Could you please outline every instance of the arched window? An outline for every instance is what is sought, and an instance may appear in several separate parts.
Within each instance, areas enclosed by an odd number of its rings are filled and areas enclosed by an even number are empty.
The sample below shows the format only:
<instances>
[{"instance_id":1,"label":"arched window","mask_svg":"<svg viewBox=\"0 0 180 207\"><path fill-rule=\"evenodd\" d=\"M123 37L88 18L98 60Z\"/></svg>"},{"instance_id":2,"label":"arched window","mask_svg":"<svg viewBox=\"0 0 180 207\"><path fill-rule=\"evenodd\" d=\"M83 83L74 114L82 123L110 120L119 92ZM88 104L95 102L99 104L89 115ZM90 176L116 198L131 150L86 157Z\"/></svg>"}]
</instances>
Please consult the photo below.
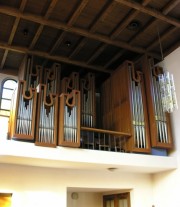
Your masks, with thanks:
<instances>
[{"instance_id":1,"label":"arched window","mask_svg":"<svg viewBox=\"0 0 180 207\"><path fill-rule=\"evenodd\" d=\"M11 103L12 95L14 91L14 90L17 86L17 81L12 79L7 79L2 82L2 84L0 94L0 115L7 116L11 115L10 114Z\"/></svg>"}]
</instances>

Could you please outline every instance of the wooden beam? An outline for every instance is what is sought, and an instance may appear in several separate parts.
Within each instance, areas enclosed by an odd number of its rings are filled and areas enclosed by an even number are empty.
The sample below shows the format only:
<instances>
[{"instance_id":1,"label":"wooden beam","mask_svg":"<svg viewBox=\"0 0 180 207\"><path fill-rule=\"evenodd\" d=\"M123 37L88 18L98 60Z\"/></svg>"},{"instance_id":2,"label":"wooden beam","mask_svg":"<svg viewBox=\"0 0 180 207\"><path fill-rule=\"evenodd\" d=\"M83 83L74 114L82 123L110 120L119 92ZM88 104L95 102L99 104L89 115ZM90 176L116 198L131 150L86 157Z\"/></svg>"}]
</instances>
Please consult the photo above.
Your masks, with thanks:
<instances>
[{"instance_id":1,"label":"wooden beam","mask_svg":"<svg viewBox=\"0 0 180 207\"><path fill-rule=\"evenodd\" d=\"M40 25L36 32L36 33L29 47L29 49L35 48L34 47L40 36L43 30L44 26L45 25ZM48 19L50 16L53 10L56 5L58 0L52 0L51 3L48 8L44 17L46 19Z\"/></svg>"},{"instance_id":2,"label":"wooden beam","mask_svg":"<svg viewBox=\"0 0 180 207\"><path fill-rule=\"evenodd\" d=\"M69 19L67 23L67 26L72 26L73 24L81 13L86 6L89 1L90 0L82 0L81 2L75 10L72 15ZM56 49L62 42L64 38L66 33L64 32L62 32L59 37L54 44L50 51L50 54L54 54L53 53Z\"/></svg>"},{"instance_id":3,"label":"wooden beam","mask_svg":"<svg viewBox=\"0 0 180 207\"><path fill-rule=\"evenodd\" d=\"M21 53L25 54L29 54L41 57L48 59L50 59L58 62L62 62L67 64L74 65L81 67L84 69L88 69L101 72L110 74L112 72L100 66L90 65L84 62L72 60L68 58L61 56L55 56L48 54L50 53L44 52L33 50L28 50L30 49L26 47L16 46L8 45L7 43L1 42L0 43L0 48L2 49L6 49L12 51Z\"/></svg>"},{"instance_id":4,"label":"wooden beam","mask_svg":"<svg viewBox=\"0 0 180 207\"><path fill-rule=\"evenodd\" d=\"M145 31L151 27L157 27L157 25L156 25L158 21L158 19L154 19L154 18L147 23L149 24L147 24L142 28L141 29L141 30L132 37L129 41L130 45L137 37L138 39L139 35L143 34ZM162 12L165 16L166 15L179 3L180 3L180 0L172 0L166 4L162 10Z\"/></svg>"},{"instance_id":5,"label":"wooden beam","mask_svg":"<svg viewBox=\"0 0 180 207\"><path fill-rule=\"evenodd\" d=\"M76 47L73 51L69 56L69 58L71 58L77 54L83 47L86 43L87 39L86 41L86 38L82 38L78 45Z\"/></svg>"},{"instance_id":6,"label":"wooden beam","mask_svg":"<svg viewBox=\"0 0 180 207\"><path fill-rule=\"evenodd\" d=\"M98 16L91 26L89 32L95 32L98 26L98 24L100 20L104 20L106 17L108 13L110 13L113 8L115 4L115 2L113 1L109 3L105 6L107 7L101 10L103 11ZM85 45L86 41L86 39L84 38L75 49L71 54L69 57L70 58L72 57L79 52L81 48ZM103 50L98 51L100 52ZM91 57L90 58L91 60Z\"/></svg>"},{"instance_id":7,"label":"wooden beam","mask_svg":"<svg viewBox=\"0 0 180 207\"><path fill-rule=\"evenodd\" d=\"M89 0L82 0L78 7L76 9L73 13L69 20L68 21L67 25L70 26L74 24L74 23L77 19L83 10L86 6L88 4Z\"/></svg>"},{"instance_id":8,"label":"wooden beam","mask_svg":"<svg viewBox=\"0 0 180 207\"><path fill-rule=\"evenodd\" d=\"M152 43L151 42L147 48L147 51L150 51L151 50L156 46L161 43L167 38L171 35L178 30L180 29L175 27L171 26L173 27L170 27L167 31L163 32L163 35L160 35L160 39L157 37Z\"/></svg>"},{"instance_id":9,"label":"wooden beam","mask_svg":"<svg viewBox=\"0 0 180 207\"><path fill-rule=\"evenodd\" d=\"M88 31L87 30L75 27L71 27L66 24L58 22L59 21L49 20L48 20L38 15L26 13L21 12L16 9L9 7L1 6L0 9L0 13L3 13L8 15L17 17L31 21L36 22L36 23L52 27L69 32L83 36L89 38L93 39L109 44L129 50L135 52L140 53L144 53L146 52L144 48L132 46L125 42L121 41L116 41L112 40L108 37L104 35L99 34L95 34L91 33Z\"/></svg>"},{"instance_id":10,"label":"wooden beam","mask_svg":"<svg viewBox=\"0 0 180 207\"><path fill-rule=\"evenodd\" d=\"M170 0L165 6L163 9L162 13L166 15L180 3L180 0Z\"/></svg>"},{"instance_id":11,"label":"wooden beam","mask_svg":"<svg viewBox=\"0 0 180 207\"><path fill-rule=\"evenodd\" d=\"M107 46L107 44L102 44L93 54L88 60L87 63L89 64L95 60Z\"/></svg>"},{"instance_id":12,"label":"wooden beam","mask_svg":"<svg viewBox=\"0 0 180 207\"><path fill-rule=\"evenodd\" d=\"M134 1L130 0L114 0L119 3L127 6L131 8L133 8L139 11L148 15L150 15L156 18L173 25L177 27L180 27L180 21L174 18L170 17L168 17L162 13L154 9L153 9L143 6L140 4Z\"/></svg>"},{"instance_id":13,"label":"wooden beam","mask_svg":"<svg viewBox=\"0 0 180 207\"><path fill-rule=\"evenodd\" d=\"M116 61L116 60L120 58L121 55L122 57L122 54L126 51L123 49L121 50L117 53L116 54L113 58L108 61L104 66L105 68L109 68L112 63Z\"/></svg>"},{"instance_id":14,"label":"wooden beam","mask_svg":"<svg viewBox=\"0 0 180 207\"><path fill-rule=\"evenodd\" d=\"M14 38L16 32L20 19L19 17L16 17L15 21L13 25L13 27L11 31L10 38L9 36L8 44L12 44L12 42ZM0 69L3 69L4 65L5 64L8 53L8 50L4 50L6 51L4 52L0 67ZM24 9L27 2L27 0L22 0L20 6L19 10L20 10L22 13Z\"/></svg>"},{"instance_id":15,"label":"wooden beam","mask_svg":"<svg viewBox=\"0 0 180 207\"><path fill-rule=\"evenodd\" d=\"M178 41L174 43L171 47L172 48L170 48L164 52L164 57L165 57L171 53L172 52L179 47L180 47L180 40L178 40Z\"/></svg>"},{"instance_id":16,"label":"wooden beam","mask_svg":"<svg viewBox=\"0 0 180 207\"><path fill-rule=\"evenodd\" d=\"M139 13L139 11L135 10L131 10L128 15L126 15L118 26L113 32L111 35L111 39L113 39L117 37L129 24ZM145 6L152 0L144 0L142 4L144 6Z\"/></svg>"},{"instance_id":17,"label":"wooden beam","mask_svg":"<svg viewBox=\"0 0 180 207\"><path fill-rule=\"evenodd\" d=\"M106 4L106 8L104 8L100 14L98 16L91 26L89 31L91 32L95 32L97 29L99 21L105 20L105 19L107 16L112 10L116 3L117 2L111 1L110 4L109 2L107 6Z\"/></svg>"}]
</instances>

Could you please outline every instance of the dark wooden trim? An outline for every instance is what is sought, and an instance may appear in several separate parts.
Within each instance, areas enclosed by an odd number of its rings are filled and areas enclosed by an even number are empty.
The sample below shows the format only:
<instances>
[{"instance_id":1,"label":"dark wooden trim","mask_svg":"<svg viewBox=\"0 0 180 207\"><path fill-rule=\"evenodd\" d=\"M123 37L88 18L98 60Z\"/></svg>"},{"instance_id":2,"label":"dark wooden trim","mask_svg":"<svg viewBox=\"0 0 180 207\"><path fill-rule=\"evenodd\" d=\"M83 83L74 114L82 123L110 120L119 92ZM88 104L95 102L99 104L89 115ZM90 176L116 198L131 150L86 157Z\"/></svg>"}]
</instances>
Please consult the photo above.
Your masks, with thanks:
<instances>
[{"instance_id":1,"label":"dark wooden trim","mask_svg":"<svg viewBox=\"0 0 180 207\"><path fill-rule=\"evenodd\" d=\"M107 44L102 44L93 54L88 60L87 63L89 64L95 60L107 46Z\"/></svg>"},{"instance_id":2,"label":"dark wooden trim","mask_svg":"<svg viewBox=\"0 0 180 207\"><path fill-rule=\"evenodd\" d=\"M128 15L124 17L124 18L119 25L114 31L111 35L112 40L113 39L117 37L128 25L139 13L139 11L135 10L131 10ZM145 6L152 0L144 0L142 4L144 6Z\"/></svg>"},{"instance_id":3,"label":"dark wooden trim","mask_svg":"<svg viewBox=\"0 0 180 207\"><path fill-rule=\"evenodd\" d=\"M158 25L155 25L159 22L157 21L159 20L152 18L141 30L132 37L129 41L130 44L137 38L142 34L148 29L151 27L154 27ZM166 15L180 2L180 0L174 0L169 2L164 6L163 10L162 8L162 12L165 16Z\"/></svg>"},{"instance_id":4,"label":"dark wooden trim","mask_svg":"<svg viewBox=\"0 0 180 207\"><path fill-rule=\"evenodd\" d=\"M45 25L40 25L36 32L36 33L29 47L29 49L33 49L41 34L43 30L44 26ZM44 17L46 19L48 19L50 16L53 10L56 5L58 0L53 0L49 6Z\"/></svg>"},{"instance_id":5,"label":"dark wooden trim","mask_svg":"<svg viewBox=\"0 0 180 207\"><path fill-rule=\"evenodd\" d=\"M86 41L86 38L82 38L78 45L76 47L73 51L69 56L69 58L71 58L77 54L83 47L86 43L87 39Z\"/></svg>"},{"instance_id":6,"label":"dark wooden trim","mask_svg":"<svg viewBox=\"0 0 180 207\"><path fill-rule=\"evenodd\" d=\"M175 32L180 28L172 27L174 26L171 27L167 30L164 32L163 33L159 38L157 36L156 41L155 39L152 43L151 42L147 48L147 51L150 51L151 50L156 46L161 43L167 38L171 35L173 35L171 34Z\"/></svg>"},{"instance_id":7,"label":"dark wooden trim","mask_svg":"<svg viewBox=\"0 0 180 207\"><path fill-rule=\"evenodd\" d=\"M97 34L90 33L90 32L84 29L79 28L75 27L71 27L66 24L58 22L59 21L48 20L38 15L34 15L34 14L20 12L19 10L8 7L2 6L0 8L0 13L3 13L8 15L17 17L25 19L31 21L36 22L36 23L52 27L69 32L71 32L82 36L100 41L105 43L119 47L132 51L139 53L144 53L146 52L144 48L132 46L125 42L121 41L115 41L111 40L108 36Z\"/></svg>"},{"instance_id":8,"label":"dark wooden trim","mask_svg":"<svg viewBox=\"0 0 180 207\"><path fill-rule=\"evenodd\" d=\"M161 12L157 11L159 10L152 9L148 7L143 6L140 4L131 0L114 0L119 3L127 6L131 8L133 8L139 11L148 15L150 15L156 18L173 25L177 27L180 27L180 21L177 20L177 19L170 17L169 17L165 15Z\"/></svg>"},{"instance_id":9,"label":"dark wooden trim","mask_svg":"<svg viewBox=\"0 0 180 207\"><path fill-rule=\"evenodd\" d=\"M20 19L18 16L15 20L14 25L13 23L13 27L8 41L8 44L12 44L12 42L14 38L14 36L16 32ZM4 50L6 51L4 52L0 67L0 69L3 69L4 68L4 64L5 64L8 53L8 50ZM20 10L22 13L24 9L27 2L27 0L22 0L20 6L19 10Z\"/></svg>"},{"instance_id":10,"label":"dark wooden trim","mask_svg":"<svg viewBox=\"0 0 180 207\"><path fill-rule=\"evenodd\" d=\"M74 65L82 67L84 69L89 69L106 73L111 73L111 71L109 71L100 66L92 65L88 65L87 63L79 61L73 60L70 59L62 56L55 56L48 54L50 53L44 52L33 50L29 50L29 48L17 46L8 45L7 43L0 42L0 47L1 49L5 49L21 53L25 54L29 54L45 58L46 59L50 59L59 62L63 62L72 65Z\"/></svg>"}]
</instances>

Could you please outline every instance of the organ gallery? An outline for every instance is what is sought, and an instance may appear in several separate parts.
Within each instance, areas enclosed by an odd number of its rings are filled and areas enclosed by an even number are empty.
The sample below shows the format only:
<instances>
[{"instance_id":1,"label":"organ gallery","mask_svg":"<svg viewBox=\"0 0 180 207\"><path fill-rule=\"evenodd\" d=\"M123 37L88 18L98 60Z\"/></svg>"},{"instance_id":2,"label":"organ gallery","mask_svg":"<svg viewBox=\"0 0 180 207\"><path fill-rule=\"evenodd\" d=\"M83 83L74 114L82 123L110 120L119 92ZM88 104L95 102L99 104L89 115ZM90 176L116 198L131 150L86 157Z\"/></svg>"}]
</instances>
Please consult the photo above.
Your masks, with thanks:
<instances>
[{"instance_id":1,"label":"organ gallery","mask_svg":"<svg viewBox=\"0 0 180 207\"><path fill-rule=\"evenodd\" d=\"M158 75L163 73L163 69L155 65L153 58L145 56L135 63L128 61L124 62L114 71L99 85L96 73L90 72L83 74L77 71L73 71L66 76L62 76L61 63L55 63L49 68L44 68L40 65L35 65L33 61L33 56L27 54L19 71L19 76L18 87L14 93L9 125L9 138L19 141L25 141L34 142L37 146L55 147L59 146L112 151L125 152L151 153L152 148L163 149L172 149L173 145L173 141L170 123L170 114L163 111L161 97Z\"/></svg>"}]
</instances>

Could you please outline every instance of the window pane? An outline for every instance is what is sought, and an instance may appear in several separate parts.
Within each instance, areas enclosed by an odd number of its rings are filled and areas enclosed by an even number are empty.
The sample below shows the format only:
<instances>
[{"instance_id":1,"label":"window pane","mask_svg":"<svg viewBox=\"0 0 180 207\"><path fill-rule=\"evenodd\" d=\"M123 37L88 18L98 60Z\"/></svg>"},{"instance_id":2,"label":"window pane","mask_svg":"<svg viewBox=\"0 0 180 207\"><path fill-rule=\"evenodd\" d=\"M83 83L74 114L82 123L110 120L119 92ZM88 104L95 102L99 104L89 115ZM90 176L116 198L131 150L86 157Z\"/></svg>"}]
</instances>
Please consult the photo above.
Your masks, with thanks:
<instances>
[{"instance_id":1,"label":"window pane","mask_svg":"<svg viewBox=\"0 0 180 207\"><path fill-rule=\"evenodd\" d=\"M13 90L5 89L3 89L3 91L2 98L11 99L12 98Z\"/></svg>"},{"instance_id":2,"label":"window pane","mask_svg":"<svg viewBox=\"0 0 180 207\"><path fill-rule=\"evenodd\" d=\"M2 99L1 102L1 109L10 110L11 105L11 101L10 100L6 100Z\"/></svg>"},{"instance_id":3,"label":"window pane","mask_svg":"<svg viewBox=\"0 0 180 207\"><path fill-rule=\"evenodd\" d=\"M128 204L127 199L123 198L125 199L120 199L119 202L119 207L128 207Z\"/></svg>"},{"instance_id":4,"label":"window pane","mask_svg":"<svg viewBox=\"0 0 180 207\"><path fill-rule=\"evenodd\" d=\"M9 80L5 81L5 82L3 86L5 88L9 88L14 89L17 85L17 83L13 80Z\"/></svg>"}]
</instances>

